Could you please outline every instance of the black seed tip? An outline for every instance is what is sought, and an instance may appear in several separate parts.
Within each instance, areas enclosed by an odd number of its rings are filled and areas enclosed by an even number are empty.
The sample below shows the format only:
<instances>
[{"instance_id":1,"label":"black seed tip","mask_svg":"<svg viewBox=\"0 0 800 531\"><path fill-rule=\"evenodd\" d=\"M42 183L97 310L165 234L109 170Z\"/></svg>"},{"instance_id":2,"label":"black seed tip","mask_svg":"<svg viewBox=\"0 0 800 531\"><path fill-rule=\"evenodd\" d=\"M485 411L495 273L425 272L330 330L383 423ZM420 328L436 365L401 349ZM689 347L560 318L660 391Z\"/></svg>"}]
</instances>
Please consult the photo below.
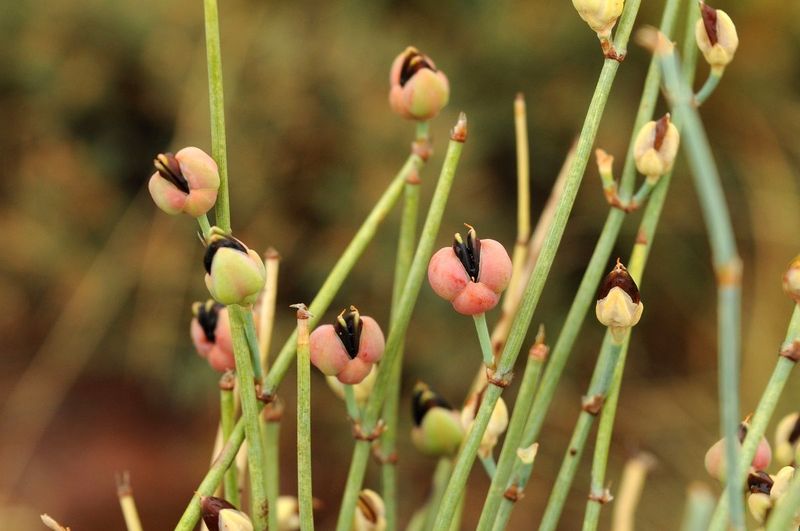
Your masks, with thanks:
<instances>
[{"instance_id":1,"label":"black seed tip","mask_svg":"<svg viewBox=\"0 0 800 531\"><path fill-rule=\"evenodd\" d=\"M663 117L656 121L655 133L654 142L654 150L660 150L667 133L669 127L670 121L670 114L666 113Z\"/></svg>"},{"instance_id":2,"label":"black seed tip","mask_svg":"<svg viewBox=\"0 0 800 531\"><path fill-rule=\"evenodd\" d=\"M788 440L790 444L794 445L800 438L800 414L798 414L797 419L795 423L791 432L790 432Z\"/></svg>"},{"instance_id":3,"label":"black seed tip","mask_svg":"<svg viewBox=\"0 0 800 531\"><path fill-rule=\"evenodd\" d=\"M435 407L439 407L452 410L452 406L442 397L430 389L428 385L422 382L418 382L414 389L412 397L412 415L415 426L420 426L426 413L431 409Z\"/></svg>"},{"instance_id":4,"label":"black seed tip","mask_svg":"<svg viewBox=\"0 0 800 531\"><path fill-rule=\"evenodd\" d=\"M220 248L226 247L234 249L246 254L248 249L240 242L234 238L228 237L222 237L213 241L208 246L204 258L204 265L206 272L210 274L214 256Z\"/></svg>"},{"instance_id":5,"label":"black seed tip","mask_svg":"<svg viewBox=\"0 0 800 531\"><path fill-rule=\"evenodd\" d=\"M597 295L597 300L603 300L614 287L619 287L630 296L634 304L640 303L640 294L637 286L623 264L617 258L617 262L613 270L604 278Z\"/></svg>"},{"instance_id":6,"label":"black seed tip","mask_svg":"<svg viewBox=\"0 0 800 531\"><path fill-rule=\"evenodd\" d=\"M154 161L155 168L159 175L173 184L184 193L189 194L190 192L188 182L182 173L179 163L175 156L172 153L168 152L163 154L159 154Z\"/></svg>"},{"instance_id":7,"label":"black seed tip","mask_svg":"<svg viewBox=\"0 0 800 531\"><path fill-rule=\"evenodd\" d=\"M193 310L198 321L208 341L214 343L216 339L216 329L219 315L219 311L223 309L224 305L211 300L204 303L194 303Z\"/></svg>"},{"instance_id":8,"label":"black seed tip","mask_svg":"<svg viewBox=\"0 0 800 531\"><path fill-rule=\"evenodd\" d=\"M342 310L334 324L334 328L338 337L342 342L350 359L355 359L359 351L361 332L362 334L363 323L357 308L351 305L350 310Z\"/></svg>"},{"instance_id":9,"label":"black seed tip","mask_svg":"<svg viewBox=\"0 0 800 531\"><path fill-rule=\"evenodd\" d=\"M468 229L466 241L462 238L460 234L456 233L454 237L453 249L460 262L461 262L468 276L472 282L478 282L480 271L480 241L477 237L476 231L472 226L465 224Z\"/></svg>"},{"instance_id":10,"label":"black seed tip","mask_svg":"<svg viewBox=\"0 0 800 531\"><path fill-rule=\"evenodd\" d=\"M400 85L403 86L419 71L423 69L428 69L436 71L429 58L414 48L409 48L401 69L400 78Z\"/></svg>"},{"instance_id":11,"label":"black seed tip","mask_svg":"<svg viewBox=\"0 0 800 531\"><path fill-rule=\"evenodd\" d=\"M717 18L717 10L709 6L703 2L700 3L701 14L704 26L710 42L712 46L718 43Z\"/></svg>"},{"instance_id":12,"label":"black seed tip","mask_svg":"<svg viewBox=\"0 0 800 531\"><path fill-rule=\"evenodd\" d=\"M204 522L210 531L219 531L219 513L225 509L235 509L237 508L225 500L217 497L210 496L208 497L201 497L201 511Z\"/></svg>"},{"instance_id":13,"label":"black seed tip","mask_svg":"<svg viewBox=\"0 0 800 531\"><path fill-rule=\"evenodd\" d=\"M759 493L770 494L774 482L770 476L765 471L756 471L749 474L747 480L748 489L750 493Z\"/></svg>"}]
</instances>

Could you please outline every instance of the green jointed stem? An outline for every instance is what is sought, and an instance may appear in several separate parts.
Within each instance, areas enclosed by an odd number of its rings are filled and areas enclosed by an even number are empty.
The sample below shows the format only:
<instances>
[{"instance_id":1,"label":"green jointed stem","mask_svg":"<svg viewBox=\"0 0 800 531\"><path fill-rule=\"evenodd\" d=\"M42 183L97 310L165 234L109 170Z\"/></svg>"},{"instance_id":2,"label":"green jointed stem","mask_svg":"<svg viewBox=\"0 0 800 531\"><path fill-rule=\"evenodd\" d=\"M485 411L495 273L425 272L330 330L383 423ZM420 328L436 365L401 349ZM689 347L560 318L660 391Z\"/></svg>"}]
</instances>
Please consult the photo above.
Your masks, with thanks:
<instances>
[{"instance_id":1,"label":"green jointed stem","mask_svg":"<svg viewBox=\"0 0 800 531\"><path fill-rule=\"evenodd\" d=\"M709 522L713 508L715 498L708 488L702 484L691 485L689 489L683 521L681 527L681 531L707 531Z\"/></svg>"},{"instance_id":2,"label":"green jointed stem","mask_svg":"<svg viewBox=\"0 0 800 531\"><path fill-rule=\"evenodd\" d=\"M242 415L246 437L249 442L248 453L248 465L251 487L251 515L255 529L264 529L267 525L266 515L267 509L264 474L264 458L258 417L260 408L256 398L254 382L254 375L250 357L250 352L245 335L246 318L244 314L250 310L237 305L228 306L236 367L237 385L241 401Z\"/></svg>"},{"instance_id":3,"label":"green jointed stem","mask_svg":"<svg viewBox=\"0 0 800 531\"><path fill-rule=\"evenodd\" d=\"M388 336L381 369L378 373L373 392L368 400L362 428L368 433L376 428L390 378L398 360L398 354L403 342L415 303L424 279L452 185L467 133L466 117L462 114L452 133L443 165L408 276L403 293L397 308L393 325ZM336 527L338 531L349 531L352 524L356 500L362 484L370 449L370 442L360 440L356 442Z\"/></svg>"},{"instance_id":4,"label":"green jointed stem","mask_svg":"<svg viewBox=\"0 0 800 531\"><path fill-rule=\"evenodd\" d=\"M196 218L200 227L203 238L207 238L210 233L211 227L208 218L206 214L202 214L202 215Z\"/></svg>"},{"instance_id":5,"label":"green jointed stem","mask_svg":"<svg viewBox=\"0 0 800 531\"><path fill-rule=\"evenodd\" d=\"M352 421L360 421L360 412L359 407L356 400L355 393L353 385L343 384L343 389L347 411L348 415Z\"/></svg>"},{"instance_id":6,"label":"green jointed stem","mask_svg":"<svg viewBox=\"0 0 800 531\"><path fill-rule=\"evenodd\" d=\"M744 528L744 512L741 494L744 478L739 472L738 456L739 444L736 435L740 419L739 404L740 317L741 313L741 261L738 256L730 216L717 170L706 133L693 102L693 95L689 85L682 79L678 60L670 43L660 43L655 51L660 58L666 87L672 98L671 102L676 119L683 125L683 142L695 182L712 249L712 257L718 283L718 326L719 398L721 413L721 429L725 444L725 461L728 465L728 476L727 495L731 509L731 524L736 530Z\"/></svg>"},{"instance_id":7,"label":"green jointed stem","mask_svg":"<svg viewBox=\"0 0 800 531\"><path fill-rule=\"evenodd\" d=\"M507 377L513 367L551 267L584 174L599 125L619 65L617 61L606 59L603 65L577 145L575 158L567 177L564 191L555 213L553 223L527 286L510 334L499 360L496 376L502 378ZM436 529L444 530L454 514L456 501L463 490L483 433L502 389L493 385L488 389L471 431L459 455L443 506L437 518ZM508 471L513 464L513 450L510 463L506 460L506 472L502 478L498 468L487 503L493 503L494 507L484 511L482 517L484 529L489 528L494 519L499 501L509 477ZM620 53L624 52L640 4L639 0L630 0L626 4L620 21L615 46ZM591 288L591 293L596 288L596 282ZM624 214L620 213L619 224Z\"/></svg>"},{"instance_id":8,"label":"green jointed stem","mask_svg":"<svg viewBox=\"0 0 800 531\"><path fill-rule=\"evenodd\" d=\"M433 489L425 512L425 517L422 531L430 531L433 525L435 516L440 505L444 491L452 469L453 462L451 458L447 457L441 457L435 470L432 481L433 485Z\"/></svg>"},{"instance_id":9,"label":"green jointed stem","mask_svg":"<svg viewBox=\"0 0 800 531\"><path fill-rule=\"evenodd\" d=\"M480 460L489 479L493 478L495 474L496 470L496 463L492 455L485 457L479 457Z\"/></svg>"},{"instance_id":10,"label":"green jointed stem","mask_svg":"<svg viewBox=\"0 0 800 531\"><path fill-rule=\"evenodd\" d=\"M397 472L395 458L398 423L398 412L400 396L400 386L404 345L400 345L398 355L401 361L394 366L389 382L383 416L387 428L380 438L380 451L383 458L381 469L381 483L388 531L394 531L397 527ZM410 174L404 187L404 199L396 257L392 297L392 322L401 297L415 249L420 190L418 175ZM417 141L427 142L427 121L417 125ZM422 169L423 161L418 159L417 173Z\"/></svg>"},{"instance_id":11,"label":"green jointed stem","mask_svg":"<svg viewBox=\"0 0 800 531\"><path fill-rule=\"evenodd\" d=\"M481 313L473 316L474 321L480 345L483 362L486 367L492 367L494 363L490 335L486 321L485 314Z\"/></svg>"},{"instance_id":12,"label":"green jointed stem","mask_svg":"<svg viewBox=\"0 0 800 531\"><path fill-rule=\"evenodd\" d=\"M515 459L517 450L520 446L525 420L529 414L545 361L529 354L517 397L515 402L503 446L503 452L507 451L512 452ZM494 524L494 529L503 529L513 507L514 502L501 495L497 516L495 520L484 519L483 514L478 526L486 525L490 526ZM505 486L502 494L514 485L516 489L518 486L513 476ZM504 455L501 451L500 462ZM499 528L497 522L503 522ZM499 474L496 470L494 477Z\"/></svg>"},{"instance_id":13,"label":"green jointed stem","mask_svg":"<svg viewBox=\"0 0 800 531\"><path fill-rule=\"evenodd\" d=\"M608 396L603 405L594 452L591 475L590 497L587 502L583 526L583 531L593 531L597 529L600 513L603 503L605 474L619 395L626 358L629 346L630 336L627 337L623 344L609 391Z\"/></svg>"},{"instance_id":14,"label":"green jointed stem","mask_svg":"<svg viewBox=\"0 0 800 531\"><path fill-rule=\"evenodd\" d=\"M310 384L309 320L307 309L303 308L298 309L297 332L297 445L298 481L298 499L300 528L304 531L313 531L314 527L313 512L312 484L311 453Z\"/></svg>"},{"instance_id":15,"label":"green jointed stem","mask_svg":"<svg viewBox=\"0 0 800 531\"><path fill-rule=\"evenodd\" d=\"M235 413L236 409L232 386L223 387L221 382L220 395L221 421L223 441L227 441L230 437L235 427ZM225 499L238 508L241 507L237 474L237 468L234 466L230 466L224 476L224 493ZM226 379L229 374L222 377Z\"/></svg>"},{"instance_id":16,"label":"green jointed stem","mask_svg":"<svg viewBox=\"0 0 800 531\"><path fill-rule=\"evenodd\" d=\"M208 71L209 100L211 124L212 156L219 168L220 185L215 207L215 224L227 233L231 231L229 197L224 102L220 41L219 18L217 0L204 0L205 35Z\"/></svg>"},{"instance_id":17,"label":"green jointed stem","mask_svg":"<svg viewBox=\"0 0 800 531\"><path fill-rule=\"evenodd\" d=\"M268 529L271 531L278 531L278 520L277 501L279 497L280 487L280 471L279 448L280 420L268 420L262 425L263 436L264 438L266 491L268 506L271 509L268 514Z\"/></svg>"},{"instance_id":18,"label":"green jointed stem","mask_svg":"<svg viewBox=\"0 0 800 531\"><path fill-rule=\"evenodd\" d=\"M375 235L378 228L396 203L402 193L407 176L416 168L419 157L415 155L410 155L404 165L375 205L331 271L314 299L308 307L312 316L309 320L309 327L313 328L327 309L346 278ZM296 351L296 332L294 332L281 349L264 380L264 394L273 395L293 362Z\"/></svg>"},{"instance_id":19,"label":"green jointed stem","mask_svg":"<svg viewBox=\"0 0 800 531\"><path fill-rule=\"evenodd\" d=\"M779 356L771 377L765 388L757 407L750 420L750 424L739 457L739 469L743 474L749 469L761 439L774 412L778 401L796 363L786 357ZM721 531L725 529L729 511L729 506L726 498L721 498L718 502L708 529ZM800 340L800 306L795 306L785 338L784 345L790 345Z\"/></svg>"},{"instance_id":20,"label":"green jointed stem","mask_svg":"<svg viewBox=\"0 0 800 531\"><path fill-rule=\"evenodd\" d=\"M783 531L797 529L797 525L794 522L800 506L800 474L796 470L787 490L777 503L769 515L767 520L766 531Z\"/></svg>"},{"instance_id":21,"label":"green jointed stem","mask_svg":"<svg viewBox=\"0 0 800 531\"><path fill-rule=\"evenodd\" d=\"M695 96L695 104L698 106L702 105L716 89L722 77L724 70L712 70L704 85Z\"/></svg>"},{"instance_id":22,"label":"green jointed stem","mask_svg":"<svg viewBox=\"0 0 800 531\"><path fill-rule=\"evenodd\" d=\"M523 487L527 482L531 472L538 449L538 443L532 447L525 449L519 449L517 455L515 465L515 472L512 476L510 485L499 508L493 527L493 531L504 531L510 518L511 512L516 502L522 495L522 491ZM534 455L528 455L525 459L521 453L528 453L532 451Z\"/></svg>"}]
</instances>

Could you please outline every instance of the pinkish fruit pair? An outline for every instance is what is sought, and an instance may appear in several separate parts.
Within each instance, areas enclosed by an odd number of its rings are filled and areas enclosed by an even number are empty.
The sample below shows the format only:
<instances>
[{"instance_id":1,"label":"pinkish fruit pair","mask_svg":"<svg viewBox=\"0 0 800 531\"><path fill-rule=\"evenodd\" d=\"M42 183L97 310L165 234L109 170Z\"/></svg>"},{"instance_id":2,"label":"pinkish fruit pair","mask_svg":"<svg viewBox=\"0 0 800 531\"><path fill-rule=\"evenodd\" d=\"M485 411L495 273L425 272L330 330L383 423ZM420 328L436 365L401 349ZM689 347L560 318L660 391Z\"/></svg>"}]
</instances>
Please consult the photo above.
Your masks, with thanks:
<instances>
[{"instance_id":1,"label":"pinkish fruit pair","mask_svg":"<svg viewBox=\"0 0 800 531\"><path fill-rule=\"evenodd\" d=\"M225 306L212 300L203 303L198 301L192 305L193 318L190 327L192 341L199 355L207 360L209 364L215 371L222 372L235 369L235 364L228 311Z\"/></svg>"},{"instance_id":2,"label":"pinkish fruit pair","mask_svg":"<svg viewBox=\"0 0 800 531\"><path fill-rule=\"evenodd\" d=\"M452 303L455 310L464 315L476 315L484 313L498 304L500 295L510 282L512 271L512 262L504 247L497 241L490 239L478 239L474 228L468 225L468 232L465 240L457 233L452 247L442 248L434 254L429 263L428 272L429 283L436 294Z\"/></svg>"},{"instance_id":3,"label":"pinkish fruit pair","mask_svg":"<svg viewBox=\"0 0 800 531\"><path fill-rule=\"evenodd\" d=\"M343 384L356 384L364 380L374 366L382 357L385 345L384 336L378 324L373 318L361 315L355 307L351 306L349 311L343 309L333 325L329 324L320 326L314 330L310 336L310 360L325 375L334 376Z\"/></svg>"},{"instance_id":4,"label":"pinkish fruit pair","mask_svg":"<svg viewBox=\"0 0 800 531\"><path fill-rule=\"evenodd\" d=\"M156 172L151 176L148 185L151 196L158 207L170 215L174 215L183 212L195 218L206 214L215 204L220 184L219 172L216 162L206 153L195 147L185 147L175 154L169 153L159 154L154 161Z\"/></svg>"},{"instance_id":5,"label":"pinkish fruit pair","mask_svg":"<svg viewBox=\"0 0 800 531\"><path fill-rule=\"evenodd\" d=\"M720 481L725 481L726 474L725 455L725 439L720 439L710 447L705 456L704 462L706 470L710 476ZM772 459L772 453L770 445L766 438L762 437L759 443L754 457L752 463L752 467L756 470L766 470ZM741 444L746 436L749 424L747 419L739 425L738 439Z\"/></svg>"}]
</instances>

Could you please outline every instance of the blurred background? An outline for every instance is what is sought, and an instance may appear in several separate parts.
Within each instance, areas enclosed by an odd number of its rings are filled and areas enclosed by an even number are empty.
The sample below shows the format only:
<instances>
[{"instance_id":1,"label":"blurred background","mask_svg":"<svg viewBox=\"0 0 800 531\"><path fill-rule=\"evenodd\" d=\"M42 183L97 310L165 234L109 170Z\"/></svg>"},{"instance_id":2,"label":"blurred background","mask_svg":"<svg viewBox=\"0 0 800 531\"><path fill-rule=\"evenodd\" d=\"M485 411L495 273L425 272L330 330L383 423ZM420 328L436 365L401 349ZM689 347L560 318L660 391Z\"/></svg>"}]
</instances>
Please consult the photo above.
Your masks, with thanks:
<instances>
[{"instance_id":1,"label":"blurred background","mask_svg":"<svg viewBox=\"0 0 800 531\"><path fill-rule=\"evenodd\" d=\"M42 529L37 515L46 511L76 531L122 529L113 474L129 469L145 529L171 529L207 469L218 416L216 374L193 352L188 333L191 301L206 299L194 222L187 217L169 217L155 208L145 190L154 154L192 144L210 151L202 2L24 0L5 4L0 12L0 210L5 244L0 261L0 336L0 520L5 530ZM295 324L288 304L310 300L369 209L404 160L415 127L391 114L387 102L389 65L408 43L429 54L451 79L451 105L431 124L436 153L423 174L423 207L428 203L450 129L460 109L470 116L470 136L437 244L445 246L464 221L511 247L515 236L514 94L527 95L532 158L534 220L539 213L570 144L579 131L602 61L597 41L567 1L371 2L266 2L226 0L220 6L234 231L254 249L277 248L282 256L275 347L281 345ZM763 0L718 3L737 23L742 44L720 87L702 110L724 183L744 263L742 414L752 411L772 369L792 307L779 286L783 269L800 250L800 3ZM660 463L646 484L638 516L640 529L676 529L689 482L705 480L703 453L717 438L715 290L706 235L690 176L680 161L641 291L647 309L633 336L608 474L613 489L625 460L639 449L653 453ZM409 444L411 387L422 378L455 404L461 403L480 360L471 322L453 312L425 285L408 335L400 441L401 509L403 523L425 498L435 461L419 456ZM589 315L544 428L533 478L511 521L512 529L530 529L539 519L576 418L604 330ZM533 323L544 322L554 342L608 211L592 160ZM332 528L353 442L342 406L315 372L313 378L314 488L327 508L319 515L319 528ZM386 323L399 215L394 212L347 281L324 320L351 303ZM649 56L632 44L609 99L596 144L623 159ZM579 527L588 490L589 446L562 520L562 530ZM294 414L287 414L282 428L282 492L295 493ZM473 528L488 481L477 466L470 483L463 529ZM613 255L627 259L641 214L630 215ZM658 24L663 1L644 1L637 24ZM793 379L777 411L778 418L797 406L800 384ZM295 406L292 384L278 390L290 413ZM371 467L365 484L378 487L377 467Z\"/></svg>"}]
</instances>

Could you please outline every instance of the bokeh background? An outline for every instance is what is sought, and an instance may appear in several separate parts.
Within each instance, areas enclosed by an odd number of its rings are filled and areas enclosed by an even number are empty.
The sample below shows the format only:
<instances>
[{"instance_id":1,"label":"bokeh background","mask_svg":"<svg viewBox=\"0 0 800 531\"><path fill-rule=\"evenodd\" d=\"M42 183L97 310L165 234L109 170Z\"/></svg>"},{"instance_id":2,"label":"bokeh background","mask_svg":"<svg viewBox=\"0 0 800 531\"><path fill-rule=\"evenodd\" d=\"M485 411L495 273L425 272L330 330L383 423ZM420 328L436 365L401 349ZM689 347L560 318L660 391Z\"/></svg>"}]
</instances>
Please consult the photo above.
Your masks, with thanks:
<instances>
[{"instance_id":1,"label":"bokeh background","mask_svg":"<svg viewBox=\"0 0 800 531\"><path fill-rule=\"evenodd\" d=\"M0 520L5 530L41 529L37 514L46 511L77 531L123 529L114 488L114 472L129 470L146 529L171 529L207 468L217 419L217 378L193 352L188 335L191 301L207 298L193 220L163 215L144 192L154 153L189 145L210 149L201 1L7 1L0 10L0 209L4 246L0 263ZM294 324L288 304L311 300L327 272L406 155L414 126L392 115L386 102L389 62L409 43L430 54L451 79L451 104L431 126L437 151L423 177L423 205L427 205L450 127L461 109L470 115L470 137L438 242L445 246L463 221L512 246L515 234L515 169L512 102L518 90L526 94L531 136L534 216L538 215L569 145L579 130L602 62L597 42L567 1L266 2L227 0L220 5L234 229L252 248L276 247L282 256L276 343L280 345ZM723 179L744 263L742 414L752 410L773 366L792 306L779 289L783 268L800 249L800 3L763 0L718 3L737 21L742 45L720 88L702 110ZM638 449L652 452L660 462L647 483L638 516L641 529L676 529L689 482L705 478L703 452L717 437L715 291L706 236L689 173L680 161L643 285L646 312L633 337L609 470L610 483L617 486L623 462ZM403 413L415 380L424 379L454 403L461 402L480 359L470 321L455 314L424 286L407 339ZM511 521L514 529L529 529L538 521L575 420L603 332L590 315L578 341L545 426L533 478ZM591 162L535 319L556 336L608 210ZM317 373L313 377L314 487L327 508L319 517L320 528L332 527L352 445L344 411ZM386 323L398 219L395 212L349 278L325 319L350 302ZM596 143L622 158L629 136L649 55L632 44L606 109ZM416 454L407 441L411 415L403 417L400 456L403 520L425 499L434 462ZM287 414L282 433L282 491L295 493L294 415ZM588 485L587 456L564 513L562 529L576 529L582 517ZM478 466L470 483L464 529L472 528L488 483ZM626 259L641 214L632 214L624 227L615 254ZM637 24L658 24L663 1L645 1ZM777 414L797 408L800 383L792 379ZM279 389L290 413L294 406L292 384ZM378 485L374 467L366 485Z\"/></svg>"}]
</instances>

